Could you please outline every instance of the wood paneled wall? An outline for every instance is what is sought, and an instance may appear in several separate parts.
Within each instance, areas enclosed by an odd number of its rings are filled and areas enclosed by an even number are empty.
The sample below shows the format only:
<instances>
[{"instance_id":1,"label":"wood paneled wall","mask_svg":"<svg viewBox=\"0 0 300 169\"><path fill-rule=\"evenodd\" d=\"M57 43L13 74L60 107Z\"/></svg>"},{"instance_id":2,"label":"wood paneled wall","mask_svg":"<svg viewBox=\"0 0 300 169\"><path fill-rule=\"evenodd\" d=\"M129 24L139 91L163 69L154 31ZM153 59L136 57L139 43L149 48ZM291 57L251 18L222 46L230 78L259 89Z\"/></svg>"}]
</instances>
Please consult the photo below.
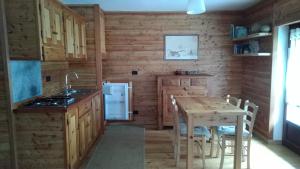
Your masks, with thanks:
<instances>
[{"instance_id":1,"label":"wood paneled wall","mask_svg":"<svg viewBox=\"0 0 300 169\"><path fill-rule=\"evenodd\" d=\"M50 96L56 94L64 89L65 85L65 74L69 71L69 67L68 62L42 62L42 67L43 93L44 96ZM47 76L51 77L51 81L47 81Z\"/></svg>"},{"instance_id":2,"label":"wood paneled wall","mask_svg":"<svg viewBox=\"0 0 300 169\"><path fill-rule=\"evenodd\" d=\"M0 70L0 168L3 169L9 169L10 167L10 138L8 118L8 114L7 110L8 108L6 92L6 85L4 84L5 80L4 75L4 71L2 70ZM0 62L0 64L3 64L3 62Z\"/></svg>"},{"instance_id":3,"label":"wood paneled wall","mask_svg":"<svg viewBox=\"0 0 300 169\"><path fill-rule=\"evenodd\" d=\"M298 0L277 0L277 1L274 6L274 25L278 26L279 25L287 24L300 21L300 1Z\"/></svg>"},{"instance_id":4,"label":"wood paneled wall","mask_svg":"<svg viewBox=\"0 0 300 169\"><path fill-rule=\"evenodd\" d=\"M248 99L253 102L259 106L259 110L257 116L254 128L255 132L271 140L272 136L270 125L270 103L271 81L272 61L272 57L244 57L243 60L243 72L242 89L242 93L241 98L244 100ZM250 9L245 13L247 22L244 24L251 25L257 23L267 23L272 24L273 12L273 3L269 0ZM267 48L272 52L272 38L267 38L261 41L262 47Z\"/></svg>"},{"instance_id":5,"label":"wood paneled wall","mask_svg":"<svg viewBox=\"0 0 300 169\"><path fill-rule=\"evenodd\" d=\"M256 132L267 139L272 139L273 135L273 125L272 114L270 114L270 101L271 83L272 61L272 57L261 58L257 57L251 57L243 59L243 73L242 96L243 99L249 99L254 102L259 106L259 113L258 111L255 127L255 132ZM252 24L258 22L268 22L275 26L292 23L295 22L300 21L300 0L267 0L247 10L245 14L247 22L246 24ZM263 45L272 48L273 44L272 38L265 41Z\"/></svg>"},{"instance_id":6,"label":"wood paneled wall","mask_svg":"<svg viewBox=\"0 0 300 169\"><path fill-rule=\"evenodd\" d=\"M232 43L229 34L229 28L231 23L238 23L241 18L237 13L209 13L201 15L189 15L177 13L105 13L106 46L107 52L107 56L103 58L103 79L117 81L133 81L133 99L134 97L133 109L138 111L138 115L134 115L135 123L143 125L147 128L157 128L157 83L156 76L164 74L173 74L176 69L200 70L205 73L212 74L212 88L214 89L212 95L219 96L223 96L228 93L235 95L240 95L241 91L242 69L242 59L237 57L232 57ZM199 42L200 52L198 61L167 61L163 59L164 37L167 34L199 34ZM138 71L138 75L132 75L133 70Z\"/></svg>"},{"instance_id":7,"label":"wood paneled wall","mask_svg":"<svg viewBox=\"0 0 300 169\"><path fill-rule=\"evenodd\" d=\"M258 105L259 109L256 120L254 130L268 139L272 138L272 133L269 126L270 116L270 103L271 81L272 59L272 57L266 57L260 58L248 57L243 59L243 67L242 94L242 99L244 100L248 99Z\"/></svg>"},{"instance_id":8,"label":"wood paneled wall","mask_svg":"<svg viewBox=\"0 0 300 169\"><path fill-rule=\"evenodd\" d=\"M0 0L0 168L3 169L8 169L12 168L11 163L12 158L11 157L11 146L10 142L11 138L9 122L11 121L9 118L10 108L9 104L10 104L7 89L8 91L7 82L7 67L5 66L7 61L8 56L7 53L8 53L7 48L7 36L5 36L6 32L6 30L5 26L6 26L4 10L4 0Z\"/></svg>"}]
</instances>

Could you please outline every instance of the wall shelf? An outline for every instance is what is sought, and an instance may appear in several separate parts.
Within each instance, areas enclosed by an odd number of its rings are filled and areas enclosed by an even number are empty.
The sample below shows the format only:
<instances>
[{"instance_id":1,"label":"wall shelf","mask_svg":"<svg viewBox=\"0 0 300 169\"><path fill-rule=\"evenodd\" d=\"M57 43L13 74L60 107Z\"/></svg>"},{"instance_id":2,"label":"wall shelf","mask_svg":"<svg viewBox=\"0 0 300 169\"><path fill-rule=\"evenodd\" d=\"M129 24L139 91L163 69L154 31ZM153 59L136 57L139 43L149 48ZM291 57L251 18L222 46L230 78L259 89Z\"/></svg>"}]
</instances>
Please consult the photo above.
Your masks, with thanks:
<instances>
[{"instance_id":1,"label":"wall shelf","mask_svg":"<svg viewBox=\"0 0 300 169\"><path fill-rule=\"evenodd\" d=\"M270 53L247 53L245 54L234 54L234 56L241 57L253 56L256 57L256 56L261 57L265 57L273 55Z\"/></svg>"},{"instance_id":2,"label":"wall shelf","mask_svg":"<svg viewBox=\"0 0 300 169\"><path fill-rule=\"evenodd\" d=\"M237 38L232 39L232 41L236 41L234 42L239 41L243 41L247 40L260 38L272 36L272 33L266 33L262 32L260 33L256 33L248 35L247 37Z\"/></svg>"}]
</instances>

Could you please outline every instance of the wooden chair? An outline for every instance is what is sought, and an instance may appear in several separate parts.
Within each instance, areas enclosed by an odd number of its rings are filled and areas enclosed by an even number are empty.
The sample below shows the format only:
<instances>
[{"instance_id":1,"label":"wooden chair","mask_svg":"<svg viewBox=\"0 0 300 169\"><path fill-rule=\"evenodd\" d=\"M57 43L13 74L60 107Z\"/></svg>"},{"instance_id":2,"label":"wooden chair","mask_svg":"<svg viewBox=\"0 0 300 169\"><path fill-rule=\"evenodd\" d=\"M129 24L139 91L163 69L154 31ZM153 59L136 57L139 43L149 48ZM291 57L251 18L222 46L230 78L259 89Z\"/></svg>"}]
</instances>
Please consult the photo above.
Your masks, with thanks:
<instances>
[{"instance_id":1,"label":"wooden chair","mask_svg":"<svg viewBox=\"0 0 300 169\"><path fill-rule=\"evenodd\" d=\"M174 155L176 162L176 166L178 166L180 161L180 157L181 149L180 150L181 144L181 139L187 139L187 126L182 117L180 117L177 106L176 101L173 96L172 94L170 97L172 105L172 109L174 120L173 132L174 132L173 142L174 148ZM194 128L194 140L197 147L198 153L200 157L200 151L203 153L201 153L203 168L205 169L205 154L206 138L210 138L210 134L209 130L205 127L199 127L198 126Z\"/></svg>"},{"instance_id":2,"label":"wooden chair","mask_svg":"<svg viewBox=\"0 0 300 169\"><path fill-rule=\"evenodd\" d=\"M240 108L241 102L242 100L238 98L234 97L232 97L232 96L228 94L226 97L226 102L231 104L239 108ZM217 127L213 127L215 128L212 128L212 136L211 147L210 154L212 158L213 155L211 154L213 154L215 142L215 137L214 137L217 133ZM218 157L220 151L220 147L218 145L217 148L216 157ZM218 136L218 139L217 144L218 144L220 139ZM233 147L231 150L231 153L233 153ZM233 144L233 142L229 142L231 143L232 146Z\"/></svg>"},{"instance_id":3,"label":"wooden chair","mask_svg":"<svg viewBox=\"0 0 300 169\"><path fill-rule=\"evenodd\" d=\"M247 152L247 168L250 169L250 150L252 135L252 133L258 109L258 106L248 100L246 100L244 105L244 109L247 114L244 119L243 138L243 142L247 143L242 145L242 149L243 147L243 159L245 156L245 152ZM218 142L222 150L221 155L220 169L224 168L223 167L225 153L225 149L228 147L233 147L233 145L226 145L226 141L232 141L232 143L235 139L235 126L225 126L217 128L217 132L218 138ZM221 140L221 145L220 143Z\"/></svg>"}]
</instances>

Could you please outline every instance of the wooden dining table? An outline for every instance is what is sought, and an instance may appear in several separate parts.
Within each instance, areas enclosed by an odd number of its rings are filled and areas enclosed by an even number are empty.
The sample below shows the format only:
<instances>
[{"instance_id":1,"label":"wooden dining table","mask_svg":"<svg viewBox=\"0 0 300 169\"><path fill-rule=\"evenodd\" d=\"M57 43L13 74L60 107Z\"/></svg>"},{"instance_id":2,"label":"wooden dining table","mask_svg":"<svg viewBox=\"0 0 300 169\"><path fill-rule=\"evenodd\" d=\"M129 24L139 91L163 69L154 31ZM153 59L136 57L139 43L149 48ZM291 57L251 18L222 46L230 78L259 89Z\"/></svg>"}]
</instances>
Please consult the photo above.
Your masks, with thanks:
<instances>
[{"instance_id":1,"label":"wooden dining table","mask_svg":"<svg viewBox=\"0 0 300 169\"><path fill-rule=\"evenodd\" d=\"M224 126L226 125L231 126L236 125L236 130L234 158L234 169L241 169L241 164L242 142L243 122L243 118L246 113L245 111L231 104L226 102L225 98L209 97L179 96L175 97L179 110L183 115L187 123L188 130L187 141L187 156L186 169L193 169L194 147L194 126L208 126L206 127L215 126Z\"/></svg>"}]
</instances>

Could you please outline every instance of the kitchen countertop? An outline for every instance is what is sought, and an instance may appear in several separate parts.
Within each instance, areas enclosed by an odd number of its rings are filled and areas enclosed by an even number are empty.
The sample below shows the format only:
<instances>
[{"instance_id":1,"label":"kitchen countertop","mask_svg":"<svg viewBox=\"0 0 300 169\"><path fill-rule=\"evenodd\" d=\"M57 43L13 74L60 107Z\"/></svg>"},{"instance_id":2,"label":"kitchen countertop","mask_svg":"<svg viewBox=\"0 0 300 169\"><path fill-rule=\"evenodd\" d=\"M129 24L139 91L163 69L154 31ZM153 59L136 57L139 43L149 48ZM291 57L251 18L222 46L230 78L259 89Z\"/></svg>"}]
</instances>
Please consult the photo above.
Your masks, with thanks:
<instances>
[{"instance_id":1,"label":"kitchen countertop","mask_svg":"<svg viewBox=\"0 0 300 169\"><path fill-rule=\"evenodd\" d=\"M72 103L66 106L39 106L28 107L24 105L19 107L19 108L14 111L16 113L24 113L28 112L33 113L33 112L46 113L65 113L69 110L67 109L71 109L77 106L83 102L90 99L101 92L101 90L92 89L90 90L85 90L84 88L84 92L80 93L81 92L70 95L75 98L75 101ZM60 94L56 95L59 96Z\"/></svg>"}]
</instances>

